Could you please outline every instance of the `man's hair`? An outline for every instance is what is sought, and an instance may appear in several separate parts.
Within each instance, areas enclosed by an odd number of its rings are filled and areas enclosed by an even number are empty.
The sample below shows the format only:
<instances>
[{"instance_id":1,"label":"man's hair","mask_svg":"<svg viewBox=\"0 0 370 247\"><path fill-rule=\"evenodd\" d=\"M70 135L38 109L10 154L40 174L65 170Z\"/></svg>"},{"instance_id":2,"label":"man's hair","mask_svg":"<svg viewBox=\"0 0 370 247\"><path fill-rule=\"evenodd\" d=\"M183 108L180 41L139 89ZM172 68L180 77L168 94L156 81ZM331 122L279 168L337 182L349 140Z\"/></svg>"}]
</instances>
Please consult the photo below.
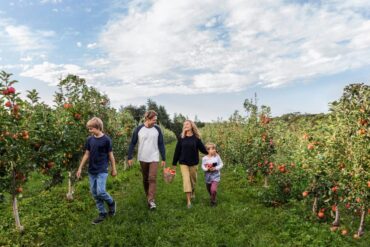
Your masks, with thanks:
<instances>
[{"instance_id":1,"label":"man's hair","mask_svg":"<svg viewBox=\"0 0 370 247\"><path fill-rule=\"evenodd\" d=\"M144 116L144 120L148 120L152 119L156 116L158 115L154 110L150 110L146 112L145 112Z\"/></svg>"},{"instance_id":2,"label":"man's hair","mask_svg":"<svg viewBox=\"0 0 370 247\"><path fill-rule=\"evenodd\" d=\"M96 117L94 117L88 121L86 125L88 129L89 128L95 128L101 131L103 131L103 122L100 118Z\"/></svg>"}]
</instances>

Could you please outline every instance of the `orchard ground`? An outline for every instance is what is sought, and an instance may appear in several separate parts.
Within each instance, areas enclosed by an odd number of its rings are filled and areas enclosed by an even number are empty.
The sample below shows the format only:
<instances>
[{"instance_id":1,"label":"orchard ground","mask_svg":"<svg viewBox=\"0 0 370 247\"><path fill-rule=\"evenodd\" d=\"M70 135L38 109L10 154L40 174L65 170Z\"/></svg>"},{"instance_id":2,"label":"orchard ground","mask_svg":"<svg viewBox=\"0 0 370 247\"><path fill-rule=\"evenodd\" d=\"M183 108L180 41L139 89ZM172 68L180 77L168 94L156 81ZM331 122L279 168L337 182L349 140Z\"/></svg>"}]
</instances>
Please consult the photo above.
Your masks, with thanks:
<instances>
[{"instance_id":1,"label":"orchard ground","mask_svg":"<svg viewBox=\"0 0 370 247\"><path fill-rule=\"evenodd\" d=\"M357 240L352 237L358 225L358 218L344 218L342 224L349 232L345 237L340 234L340 230L333 232L329 230L331 219L318 220L311 217L310 205L302 201L292 201L280 207L266 207L260 202L259 195L263 190L262 180L252 185L248 183L244 167L226 164L222 172L222 177L219 189L218 199L219 203L217 207L210 207L208 194L204 185L203 171L199 170L196 197L191 209L186 208L185 196L182 190L182 182L179 167L173 184L166 184L163 180L162 173L158 173L157 203L159 207L154 211L149 211L146 206L140 171L137 164L131 169L124 171L123 164L119 164L119 175L115 178L109 177L107 186L108 190L118 203L117 214L98 225L92 225L91 220L98 215L94 201L90 194L87 176L78 182L75 189L75 199L71 202L65 201L66 189L64 184L53 188L49 191L42 191L43 175L34 173L24 188L23 197L20 201L20 214L25 231L20 235L14 227L10 197L0 204L0 246L369 246L370 236L367 231L361 239ZM175 144L169 144L167 148L167 164L170 165ZM366 226L370 223L367 218Z\"/></svg>"}]
</instances>

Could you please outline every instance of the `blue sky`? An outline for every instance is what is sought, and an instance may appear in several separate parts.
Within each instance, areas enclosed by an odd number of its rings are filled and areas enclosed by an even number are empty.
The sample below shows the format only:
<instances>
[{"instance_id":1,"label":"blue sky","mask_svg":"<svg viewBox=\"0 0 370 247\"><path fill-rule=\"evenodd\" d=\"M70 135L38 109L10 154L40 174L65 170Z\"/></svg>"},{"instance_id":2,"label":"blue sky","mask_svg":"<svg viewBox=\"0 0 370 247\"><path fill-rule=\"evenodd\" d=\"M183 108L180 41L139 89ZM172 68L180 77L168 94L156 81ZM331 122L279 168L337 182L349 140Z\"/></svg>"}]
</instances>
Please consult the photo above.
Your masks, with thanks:
<instances>
[{"instance_id":1,"label":"blue sky","mask_svg":"<svg viewBox=\"0 0 370 247\"><path fill-rule=\"evenodd\" d=\"M211 121L219 118L227 119L236 109L243 113L243 101L257 93L260 104L270 105L274 116L292 112L312 113L327 112L328 103L339 98L345 85L356 82L370 83L370 1L353 0L349 1L341 0L314 1L272 0L249 1L241 0L133 0L129 1L117 0L91 1L85 0L10 0L0 2L0 69L14 74L14 78L22 82L17 86L21 92L36 88L44 101L51 104L58 80L70 73L86 78L89 84L108 94L114 107L145 104L147 98L151 98L159 104L164 105L170 114L181 113L193 118L196 114L200 120Z\"/></svg>"}]
</instances>

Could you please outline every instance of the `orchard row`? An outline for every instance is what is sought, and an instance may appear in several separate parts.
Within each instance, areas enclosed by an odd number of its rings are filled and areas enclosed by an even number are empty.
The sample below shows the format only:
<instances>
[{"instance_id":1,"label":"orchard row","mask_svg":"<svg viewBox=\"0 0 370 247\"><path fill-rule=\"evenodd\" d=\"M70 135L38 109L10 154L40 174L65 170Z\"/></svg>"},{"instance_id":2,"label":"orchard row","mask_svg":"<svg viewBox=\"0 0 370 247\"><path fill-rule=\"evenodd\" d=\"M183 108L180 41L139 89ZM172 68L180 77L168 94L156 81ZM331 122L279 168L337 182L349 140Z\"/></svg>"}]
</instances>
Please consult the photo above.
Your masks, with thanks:
<instances>
[{"instance_id":1,"label":"orchard row","mask_svg":"<svg viewBox=\"0 0 370 247\"><path fill-rule=\"evenodd\" d=\"M109 99L94 88L87 85L85 80L74 75L70 75L60 81L57 91L54 96L54 106L50 106L40 101L38 94L35 90L29 91L27 95L21 96L16 87L17 81L11 79L11 75L1 71L0 79L0 196L4 193L12 194L13 201L13 210L18 230L23 229L19 219L17 201L22 195L23 190L22 186L26 183L31 172L41 172L50 178L45 188L56 185L62 181L64 174L69 173L69 184L67 199L73 200L73 191L72 187L74 180L74 174L77 169L83 153L83 147L86 139L89 134L86 128L86 122L94 116L100 117L104 122L104 132L112 138L114 147L115 156L118 161L123 161L127 152L128 142L133 129L137 123L129 112L116 110L109 105ZM165 139L174 140L174 134L164 128Z\"/></svg>"},{"instance_id":2,"label":"orchard row","mask_svg":"<svg viewBox=\"0 0 370 247\"><path fill-rule=\"evenodd\" d=\"M304 199L311 204L314 217L321 221L327 221L332 217L332 230L341 229L345 235L348 231L344 226L340 226L340 212L359 215L360 225L354 237L359 239L364 233L364 223L370 207L370 86L362 84L351 84L345 88L342 97L338 100L330 104L330 112L326 114L312 115L290 114L275 118L270 117L270 108L265 106L258 107L253 100L246 100L244 106L249 116L244 117L236 112L229 121L207 125L203 130L205 140L211 140L219 144L219 150L227 164L242 164L246 169L249 181L253 182L256 177L263 177L265 190L260 199L265 203L272 206L280 205L293 198L300 200Z\"/></svg>"}]
</instances>

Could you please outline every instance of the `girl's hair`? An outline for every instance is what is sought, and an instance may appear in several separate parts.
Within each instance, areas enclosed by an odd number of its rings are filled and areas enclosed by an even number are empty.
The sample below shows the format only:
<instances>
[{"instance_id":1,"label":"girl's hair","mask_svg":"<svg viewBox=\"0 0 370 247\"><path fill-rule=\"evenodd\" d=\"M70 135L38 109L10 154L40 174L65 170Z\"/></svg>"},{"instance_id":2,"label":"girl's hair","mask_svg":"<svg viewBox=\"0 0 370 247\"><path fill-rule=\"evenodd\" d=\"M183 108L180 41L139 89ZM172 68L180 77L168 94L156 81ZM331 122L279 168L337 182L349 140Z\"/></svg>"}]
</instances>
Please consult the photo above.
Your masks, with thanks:
<instances>
[{"instance_id":1,"label":"girl's hair","mask_svg":"<svg viewBox=\"0 0 370 247\"><path fill-rule=\"evenodd\" d=\"M189 120L185 120L184 123L187 122L189 122L191 125L192 131L195 136L199 139L201 138L201 136L198 129L196 125L193 121ZM186 135L184 127L183 127L181 135L181 138L184 138Z\"/></svg>"},{"instance_id":2,"label":"girl's hair","mask_svg":"<svg viewBox=\"0 0 370 247\"><path fill-rule=\"evenodd\" d=\"M215 144L211 142L207 142L205 145L205 146L208 151L208 148L212 148L211 147L215 149L216 151L216 144Z\"/></svg>"},{"instance_id":3,"label":"girl's hair","mask_svg":"<svg viewBox=\"0 0 370 247\"><path fill-rule=\"evenodd\" d=\"M154 110L150 110L146 112L145 111L144 117L144 121L149 120L153 118L158 115Z\"/></svg>"},{"instance_id":4,"label":"girl's hair","mask_svg":"<svg viewBox=\"0 0 370 247\"><path fill-rule=\"evenodd\" d=\"M88 121L86 125L88 129L89 128L95 128L101 131L103 131L103 123L101 119L97 117L94 117Z\"/></svg>"}]
</instances>

